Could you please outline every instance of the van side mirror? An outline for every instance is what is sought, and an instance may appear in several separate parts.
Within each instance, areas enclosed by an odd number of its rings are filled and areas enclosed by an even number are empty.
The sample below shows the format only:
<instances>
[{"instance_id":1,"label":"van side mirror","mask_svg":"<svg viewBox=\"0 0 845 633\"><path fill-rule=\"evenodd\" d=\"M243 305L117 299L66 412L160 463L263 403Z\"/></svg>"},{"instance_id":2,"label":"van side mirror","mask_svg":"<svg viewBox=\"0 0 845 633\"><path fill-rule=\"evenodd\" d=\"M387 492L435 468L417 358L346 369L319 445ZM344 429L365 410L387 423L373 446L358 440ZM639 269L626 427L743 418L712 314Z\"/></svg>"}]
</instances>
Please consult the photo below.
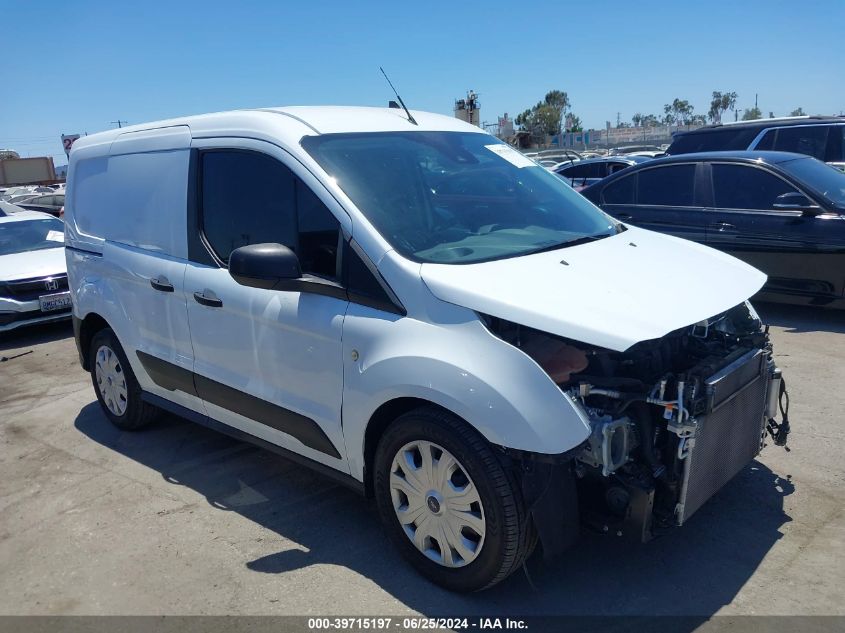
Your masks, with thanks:
<instances>
[{"instance_id":1,"label":"van side mirror","mask_svg":"<svg viewBox=\"0 0 845 633\"><path fill-rule=\"evenodd\" d=\"M265 243L243 246L232 251L229 257L229 274L241 285L265 289L283 290L294 289L295 284L290 282L299 279L302 275L299 261L297 256L289 247L276 243Z\"/></svg>"},{"instance_id":2,"label":"van side mirror","mask_svg":"<svg viewBox=\"0 0 845 633\"><path fill-rule=\"evenodd\" d=\"M773 208L779 210L801 211L805 215L814 216L821 213L821 208L806 196L798 192L789 192L780 195L774 201Z\"/></svg>"}]
</instances>

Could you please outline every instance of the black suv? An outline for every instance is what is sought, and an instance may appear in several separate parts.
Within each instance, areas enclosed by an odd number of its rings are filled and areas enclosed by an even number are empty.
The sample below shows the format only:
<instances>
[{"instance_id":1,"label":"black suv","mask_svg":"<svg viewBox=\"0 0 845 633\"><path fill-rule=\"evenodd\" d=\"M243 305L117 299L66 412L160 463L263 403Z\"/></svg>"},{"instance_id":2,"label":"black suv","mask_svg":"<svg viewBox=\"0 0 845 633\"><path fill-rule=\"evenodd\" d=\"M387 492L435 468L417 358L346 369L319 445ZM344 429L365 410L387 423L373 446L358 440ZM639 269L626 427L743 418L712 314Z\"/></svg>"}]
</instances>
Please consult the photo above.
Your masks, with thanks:
<instances>
[{"instance_id":1,"label":"black suv","mask_svg":"<svg viewBox=\"0 0 845 633\"><path fill-rule=\"evenodd\" d=\"M835 166L845 171L845 117L802 116L777 119L762 119L743 122L711 125L689 131L676 133L666 153L672 155L714 151L747 150L772 150L806 154Z\"/></svg>"}]
</instances>

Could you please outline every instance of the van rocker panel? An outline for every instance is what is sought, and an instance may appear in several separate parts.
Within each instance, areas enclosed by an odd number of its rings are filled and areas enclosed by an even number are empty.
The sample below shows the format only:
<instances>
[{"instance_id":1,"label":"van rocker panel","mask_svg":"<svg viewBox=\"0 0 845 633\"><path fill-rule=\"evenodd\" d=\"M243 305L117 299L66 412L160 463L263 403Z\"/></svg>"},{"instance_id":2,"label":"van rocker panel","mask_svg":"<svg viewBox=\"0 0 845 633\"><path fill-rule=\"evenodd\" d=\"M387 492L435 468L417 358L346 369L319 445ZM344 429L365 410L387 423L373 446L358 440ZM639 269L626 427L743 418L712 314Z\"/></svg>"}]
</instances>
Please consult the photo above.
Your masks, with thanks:
<instances>
[{"instance_id":1,"label":"van rocker panel","mask_svg":"<svg viewBox=\"0 0 845 633\"><path fill-rule=\"evenodd\" d=\"M293 437L309 448L339 459L341 455L320 426L312 419L195 373L186 370L173 364L140 351L136 352L144 368L155 383L161 387L172 391L177 390L196 395L206 401L275 429Z\"/></svg>"}]
</instances>

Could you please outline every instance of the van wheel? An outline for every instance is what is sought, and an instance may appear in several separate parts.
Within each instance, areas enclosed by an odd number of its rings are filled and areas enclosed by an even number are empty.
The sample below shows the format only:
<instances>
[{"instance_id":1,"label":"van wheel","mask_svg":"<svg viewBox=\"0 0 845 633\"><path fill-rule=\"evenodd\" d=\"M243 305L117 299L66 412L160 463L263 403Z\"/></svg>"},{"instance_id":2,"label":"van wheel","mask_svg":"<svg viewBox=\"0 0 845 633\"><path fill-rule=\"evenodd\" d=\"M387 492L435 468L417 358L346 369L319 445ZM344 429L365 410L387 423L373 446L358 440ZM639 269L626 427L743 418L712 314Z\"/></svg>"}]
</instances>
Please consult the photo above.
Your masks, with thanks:
<instances>
[{"instance_id":1,"label":"van wheel","mask_svg":"<svg viewBox=\"0 0 845 633\"><path fill-rule=\"evenodd\" d=\"M160 413L159 409L141 400L141 388L134 375L123 350L112 330L107 328L98 332L92 339L90 351L92 381L97 398L105 414L114 425L123 430L137 430L153 422Z\"/></svg>"},{"instance_id":2,"label":"van wheel","mask_svg":"<svg viewBox=\"0 0 845 633\"><path fill-rule=\"evenodd\" d=\"M379 513L391 539L406 559L425 577L450 590L464 592L481 590L500 582L520 566L532 550L534 529L530 522L514 474L505 469L486 441L473 429L454 415L433 407L415 410L400 416L386 431L380 441L375 456L374 487Z\"/></svg>"}]
</instances>

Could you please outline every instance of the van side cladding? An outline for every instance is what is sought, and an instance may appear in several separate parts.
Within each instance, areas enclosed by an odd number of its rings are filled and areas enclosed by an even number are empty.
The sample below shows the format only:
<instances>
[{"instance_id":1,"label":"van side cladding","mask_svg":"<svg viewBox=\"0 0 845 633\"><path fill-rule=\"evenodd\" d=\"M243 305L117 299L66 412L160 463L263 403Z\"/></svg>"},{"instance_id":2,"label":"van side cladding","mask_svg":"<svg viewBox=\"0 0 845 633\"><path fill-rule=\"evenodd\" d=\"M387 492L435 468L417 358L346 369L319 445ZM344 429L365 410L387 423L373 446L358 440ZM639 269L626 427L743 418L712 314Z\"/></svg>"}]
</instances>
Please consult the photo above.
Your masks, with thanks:
<instances>
[{"instance_id":1,"label":"van side cladding","mask_svg":"<svg viewBox=\"0 0 845 633\"><path fill-rule=\"evenodd\" d=\"M106 419L124 431L140 430L166 411L274 451L374 497L388 537L423 576L453 591L477 591L499 582L521 566L539 541L547 554L559 553L576 538L582 518L597 517L640 541L684 522L759 451L761 434L774 423L769 396L779 375L764 331L747 299L763 285L764 274L732 258L698 245L619 224L543 168L480 129L449 117L389 108L291 107L209 114L120 129L79 138L70 155L65 248L77 345ZM660 278L672 290L673 302L659 302L640 280ZM728 442L739 447L720 467L703 448ZM706 396L715 376L730 411ZM789 428L783 419L777 436L784 442Z\"/></svg>"}]
</instances>

